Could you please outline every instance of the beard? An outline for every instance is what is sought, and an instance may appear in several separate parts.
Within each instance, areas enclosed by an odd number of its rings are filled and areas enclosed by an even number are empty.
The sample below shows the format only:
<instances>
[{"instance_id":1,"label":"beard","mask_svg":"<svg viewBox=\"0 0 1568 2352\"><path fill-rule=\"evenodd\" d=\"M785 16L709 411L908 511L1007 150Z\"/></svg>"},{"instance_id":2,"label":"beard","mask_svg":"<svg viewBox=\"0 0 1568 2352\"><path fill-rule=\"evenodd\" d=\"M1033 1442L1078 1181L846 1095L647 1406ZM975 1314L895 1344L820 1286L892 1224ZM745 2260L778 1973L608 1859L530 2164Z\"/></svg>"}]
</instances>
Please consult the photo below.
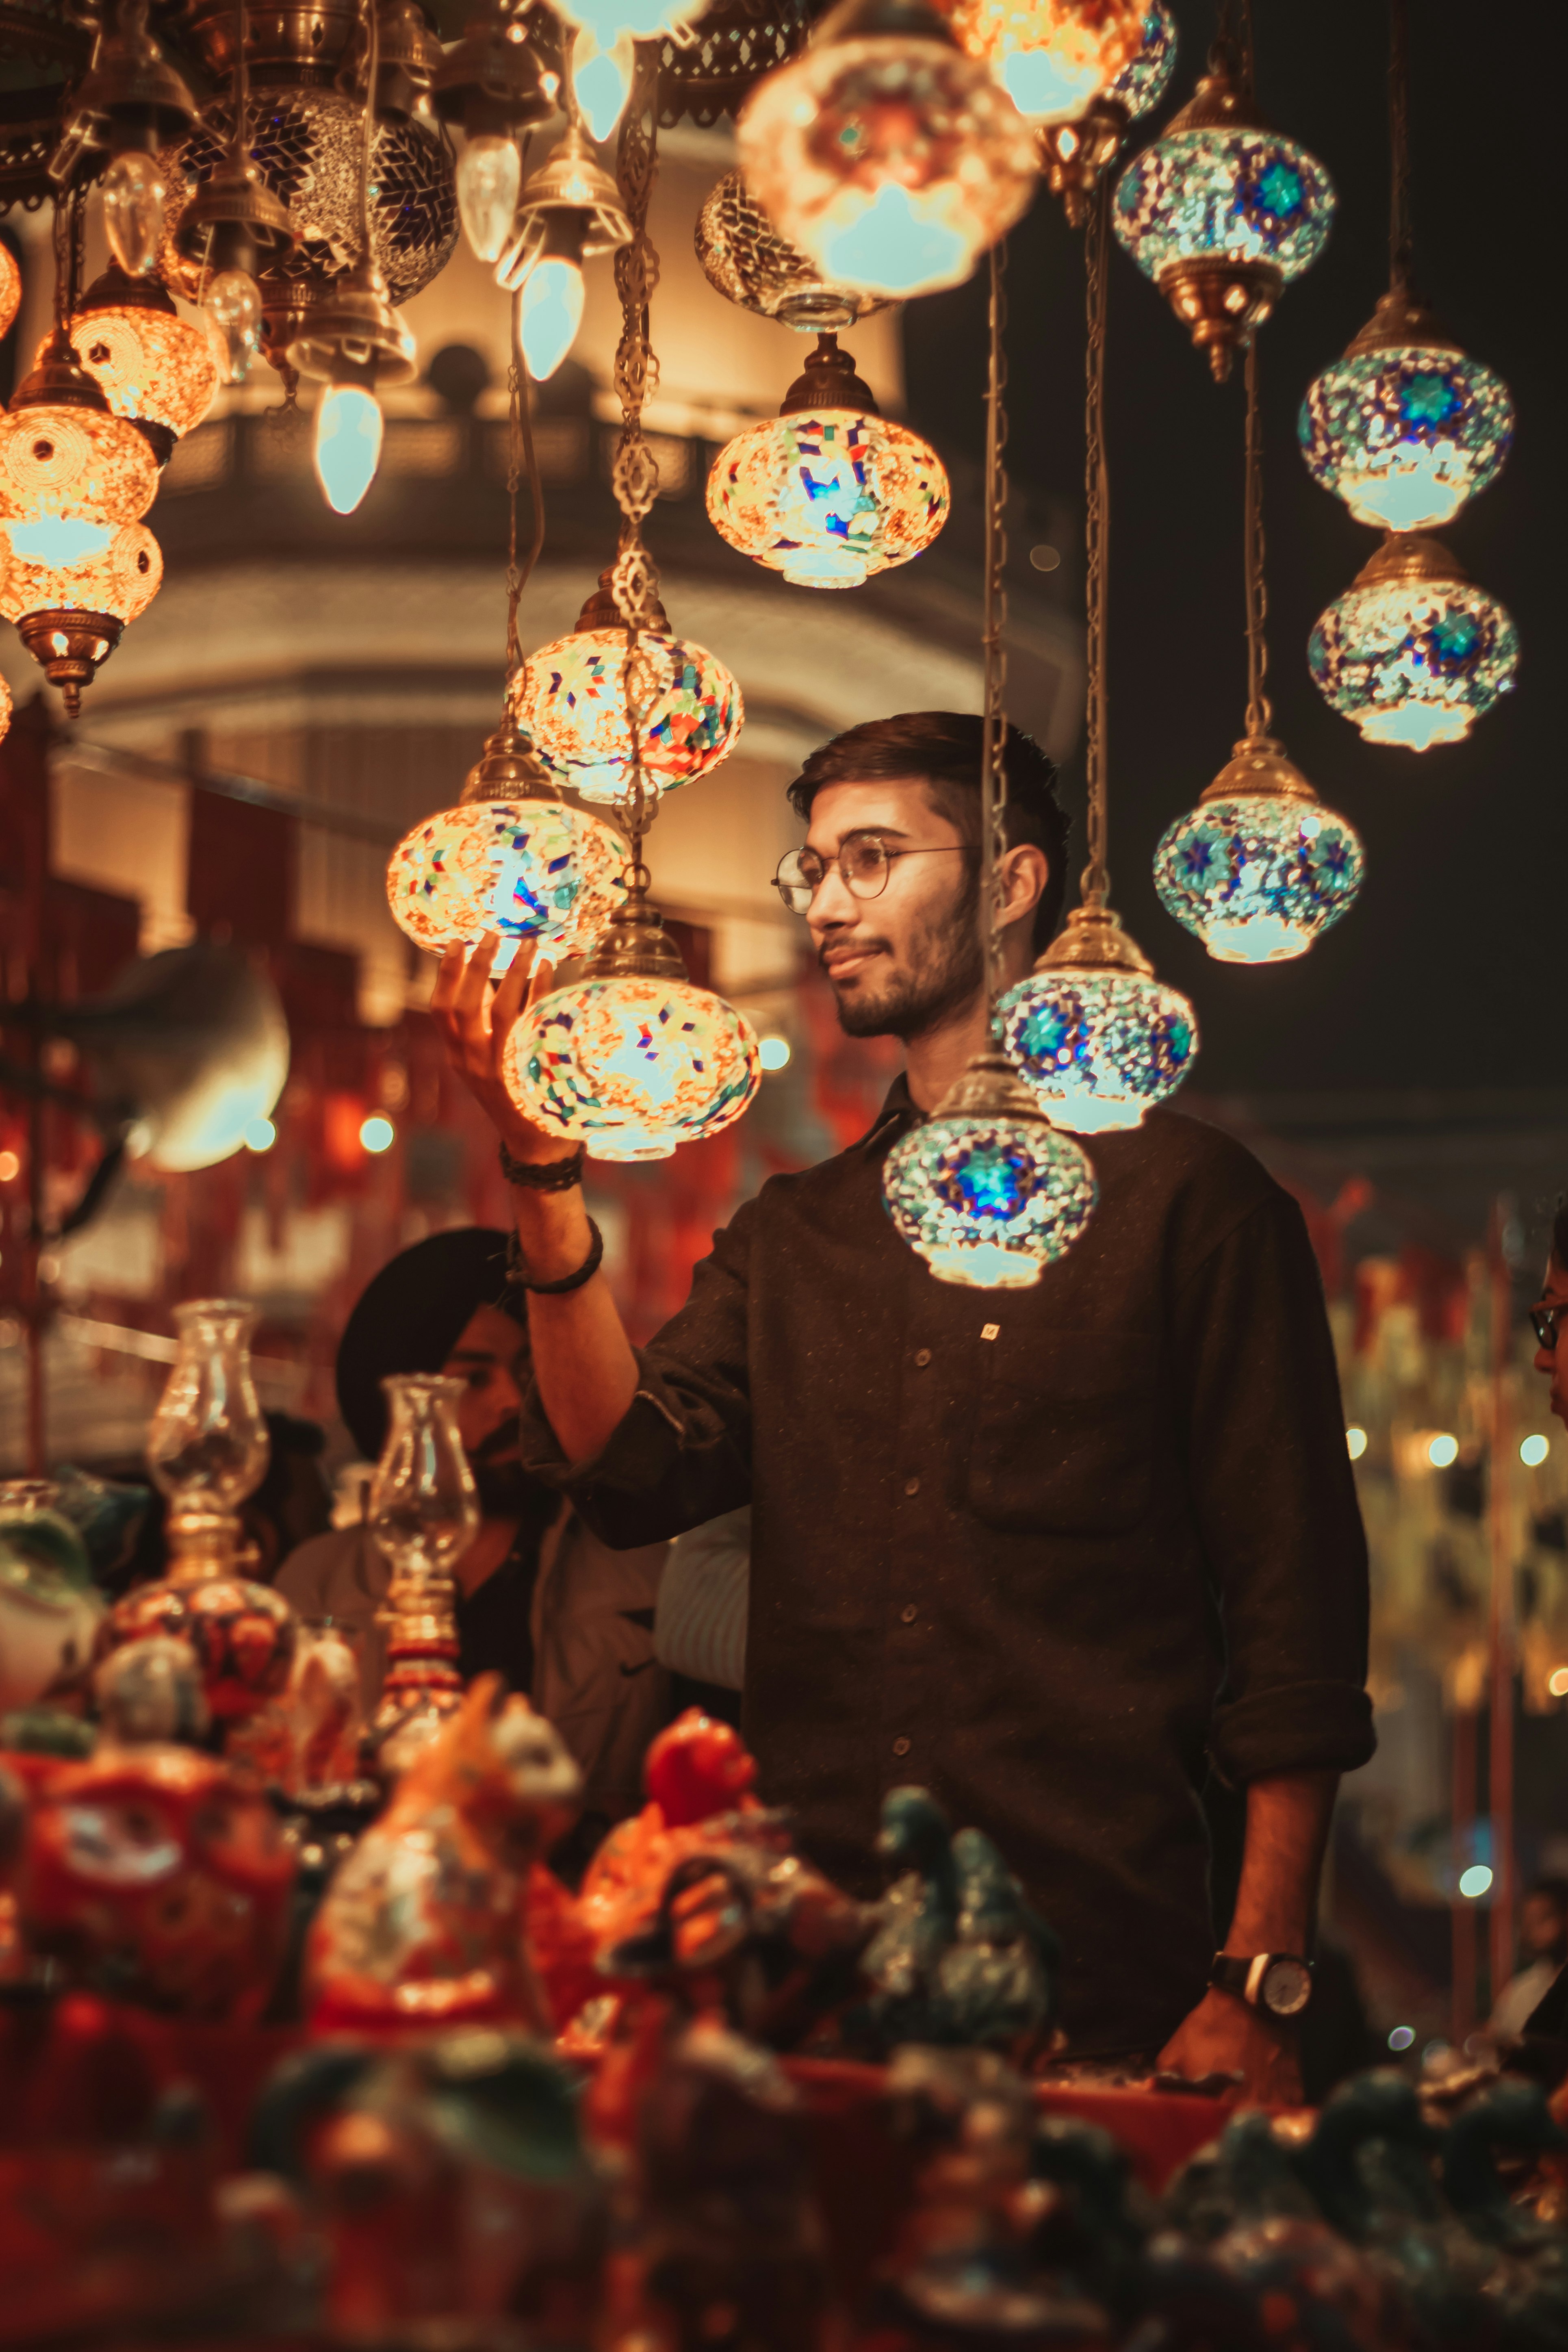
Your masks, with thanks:
<instances>
[{"instance_id":1,"label":"beard","mask_svg":"<svg viewBox=\"0 0 1568 2352\"><path fill-rule=\"evenodd\" d=\"M537 1482L531 1478L517 1461L486 1461L478 1458L469 1462L484 1518L520 1518L542 1492Z\"/></svg>"},{"instance_id":2,"label":"beard","mask_svg":"<svg viewBox=\"0 0 1568 2352\"><path fill-rule=\"evenodd\" d=\"M978 876L971 873L956 905L939 919L929 919L912 936L908 951L908 969L889 971L877 986L864 979L852 995L835 991L838 1023L843 1033L856 1038L889 1034L905 1043L931 1030L973 1001L984 985L984 964L977 921L979 892Z\"/></svg>"}]
</instances>

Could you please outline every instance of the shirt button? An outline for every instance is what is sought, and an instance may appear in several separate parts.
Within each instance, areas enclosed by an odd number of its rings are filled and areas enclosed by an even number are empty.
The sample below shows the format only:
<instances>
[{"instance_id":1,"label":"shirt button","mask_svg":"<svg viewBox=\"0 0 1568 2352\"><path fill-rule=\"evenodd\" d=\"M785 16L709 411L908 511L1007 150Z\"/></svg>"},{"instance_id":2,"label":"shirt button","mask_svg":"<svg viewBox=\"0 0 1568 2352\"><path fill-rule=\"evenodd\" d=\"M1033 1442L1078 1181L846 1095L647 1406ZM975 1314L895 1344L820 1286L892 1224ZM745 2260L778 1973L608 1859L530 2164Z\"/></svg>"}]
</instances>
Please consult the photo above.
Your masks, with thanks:
<instances>
[{"instance_id":1,"label":"shirt button","mask_svg":"<svg viewBox=\"0 0 1568 2352\"><path fill-rule=\"evenodd\" d=\"M900 1736L893 1740L892 1747L893 1756L901 1759L909 1754L911 1743L908 1738Z\"/></svg>"},{"instance_id":2,"label":"shirt button","mask_svg":"<svg viewBox=\"0 0 1568 2352\"><path fill-rule=\"evenodd\" d=\"M918 1609L916 1604L911 1602L905 1605L900 1612L902 1621L906 1624L913 1623L918 1616Z\"/></svg>"},{"instance_id":3,"label":"shirt button","mask_svg":"<svg viewBox=\"0 0 1568 2352\"><path fill-rule=\"evenodd\" d=\"M919 1494L921 1482L917 1475L906 1480L904 1489L905 1496L912 1497Z\"/></svg>"},{"instance_id":4,"label":"shirt button","mask_svg":"<svg viewBox=\"0 0 1568 2352\"><path fill-rule=\"evenodd\" d=\"M931 1360L931 1349L923 1348L917 1351L915 1359L916 1367L922 1368L928 1367Z\"/></svg>"}]
</instances>

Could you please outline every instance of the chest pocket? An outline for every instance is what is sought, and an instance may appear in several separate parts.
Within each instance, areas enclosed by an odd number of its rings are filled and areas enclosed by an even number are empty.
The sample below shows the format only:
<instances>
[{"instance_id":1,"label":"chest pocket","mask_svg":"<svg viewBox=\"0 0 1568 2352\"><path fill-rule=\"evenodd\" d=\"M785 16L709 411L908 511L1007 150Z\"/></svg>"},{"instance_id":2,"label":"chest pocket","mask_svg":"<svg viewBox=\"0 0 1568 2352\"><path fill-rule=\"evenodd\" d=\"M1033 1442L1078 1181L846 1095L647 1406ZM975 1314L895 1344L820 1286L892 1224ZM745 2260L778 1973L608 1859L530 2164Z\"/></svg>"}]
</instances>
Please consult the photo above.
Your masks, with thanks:
<instances>
[{"instance_id":1,"label":"chest pocket","mask_svg":"<svg viewBox=\"0 0 1568 2352\"><path fill-rule=\"evenodd\" d=\"M1131 1332L1030 1330L1021 1318L1010 1328L1004 1304L997 1338L982 1343L967 1485L970 1506L980 1518L1003 1529L1091 1536L1128 1533L1142 1518L1150 1506L1160 1427L1159 1390L1146 1335Z\"/></svg>"}]
</instances>

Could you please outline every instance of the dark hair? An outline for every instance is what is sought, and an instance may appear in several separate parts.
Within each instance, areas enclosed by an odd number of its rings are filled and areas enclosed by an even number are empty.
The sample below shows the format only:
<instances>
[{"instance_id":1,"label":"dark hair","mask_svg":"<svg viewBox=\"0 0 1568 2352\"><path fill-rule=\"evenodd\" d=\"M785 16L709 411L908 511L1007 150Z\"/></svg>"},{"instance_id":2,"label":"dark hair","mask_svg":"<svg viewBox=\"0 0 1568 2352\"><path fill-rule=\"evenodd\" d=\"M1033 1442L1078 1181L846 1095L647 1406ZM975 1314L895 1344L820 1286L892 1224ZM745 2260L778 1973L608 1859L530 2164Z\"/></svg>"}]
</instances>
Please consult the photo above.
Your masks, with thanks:
<instances>
[{"instance_id":1,"label":"dark hair","mask_svg":"<svg viewBox=\"0 0 1568 2352\"><path fill-rule=\"evenodd\" d=\"M984 721L979 715L930 711L901 714L850 728L810 754L786 795L798 814L808 822L815 797L826 786L840 782L923 778L938 808L972 843L979 841ZM1032 946L1038 954L1056 932L1065 896L1069 820L1056 797L1057 768L1030 736L1009 727L1003 753L1007 795L1004 831L1009 847L1031 843L1046 852L1048 876L1035 914Z\"/></svg>"}]
</instances>

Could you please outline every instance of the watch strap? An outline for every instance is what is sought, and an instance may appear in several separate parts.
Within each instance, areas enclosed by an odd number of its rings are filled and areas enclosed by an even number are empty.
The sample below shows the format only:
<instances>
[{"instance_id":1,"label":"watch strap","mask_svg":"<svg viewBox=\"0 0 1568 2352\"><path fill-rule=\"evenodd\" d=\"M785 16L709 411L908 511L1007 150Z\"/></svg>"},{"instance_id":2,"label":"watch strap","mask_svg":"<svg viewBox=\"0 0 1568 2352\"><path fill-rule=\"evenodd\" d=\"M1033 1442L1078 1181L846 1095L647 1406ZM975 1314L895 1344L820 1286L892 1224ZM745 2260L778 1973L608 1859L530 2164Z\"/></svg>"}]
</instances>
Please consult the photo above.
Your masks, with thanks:
<instances>
[{"instance_id":1,"label":"watch strap","mask_svg":"<svg viewBox=\"0 0 1568 2352\"><path fill-rule=\"evenodd\" d=\"M1311 1974L1310 1963L1299 1955L1280 1952L1267 1952L1252 1956L1215 1953L1210 1973L1209 1983L1239 1998L1262 2013L1270 2014L1263 1999L1263 1986L1270 1969L1279 1961L1290 1961Z\"/></svg>"}]
</instances>

